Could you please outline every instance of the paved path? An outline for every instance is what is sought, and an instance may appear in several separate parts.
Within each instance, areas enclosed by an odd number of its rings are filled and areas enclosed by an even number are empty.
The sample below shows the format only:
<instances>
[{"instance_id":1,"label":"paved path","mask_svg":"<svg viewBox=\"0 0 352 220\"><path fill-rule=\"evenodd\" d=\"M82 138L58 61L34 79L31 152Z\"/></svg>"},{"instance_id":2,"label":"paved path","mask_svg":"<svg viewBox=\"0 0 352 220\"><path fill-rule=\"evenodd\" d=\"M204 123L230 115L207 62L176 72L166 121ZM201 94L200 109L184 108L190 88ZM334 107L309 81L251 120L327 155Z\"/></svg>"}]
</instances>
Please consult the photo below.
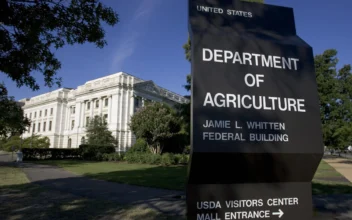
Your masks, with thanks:
<instances>
[{"instance_id":1,"label":"paved path","mask_svg":"<svg viewBox=\"0 0 352 220\"><path fill-rule=\"evenodd\" d=\"M91 179L89 178L77 175L56 167L45 165L22 163L20 167L26 174L29 180L34 183L46 187L80 196L91 198L95 198L113 201L125 205L141 205L150 208L152 208L164 213L181 215L185 214L185 205L183 201L173 197L180 195L180 191L167 190L135 186L130 185Z\"/></svg>"},{"instance_id":2,"label":"paved path","mask_svg":"<svg viewBox=\"0 0 352 220\"><path fill-rule=\"evenodd\" d=\"M175 196L184 196L184 192L151 188L128 185L91 179L71 173L60 168L44 165L26 163L18 164L26 174L30 181L36 184L60 191L80 196L91 198L96 198L113 201L125 205L140 205L140 206L154 209L166 214L185 215L186 207L184 199L176 199ZM328 220L336 219L347 220L352 220L349 216L352 216L352 195L343 195L339 196L314 196L313 199L314 206L319 210L318 216L313 219ZM5 155L0 152L0 162L9 163L12 155ZM339 217L337 218L335 213L339 213Z\"/></svg>"},{"instance_id":3,"label":"paved path","mask_svg":"<svg viewBox=\"0 0 352 220\"><path fill-rule=\"evenodd\" d=\"M325 161L340 173L347 179L351 182L352 182L352 160L344 158L328 158L323 160Z\"/></svg>"}]
</instances>

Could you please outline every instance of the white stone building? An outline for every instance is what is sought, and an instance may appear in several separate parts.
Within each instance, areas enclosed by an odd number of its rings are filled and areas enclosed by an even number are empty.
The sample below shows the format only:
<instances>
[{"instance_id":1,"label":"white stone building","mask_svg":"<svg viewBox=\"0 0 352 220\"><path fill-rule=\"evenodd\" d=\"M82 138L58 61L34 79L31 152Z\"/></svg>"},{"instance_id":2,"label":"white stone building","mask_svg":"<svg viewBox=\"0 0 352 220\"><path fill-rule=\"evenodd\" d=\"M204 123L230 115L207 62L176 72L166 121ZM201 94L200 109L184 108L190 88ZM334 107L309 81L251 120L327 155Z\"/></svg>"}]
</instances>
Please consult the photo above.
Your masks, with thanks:
<instances>
[{"instance_id":1,"label":"white stone building","mask_svg":"<svg viewBox=\"0 0 352 220\"><path fill-rule=\"evenodd\" d=\"M86 140L85 128L89 119L97 115L104 116L107 120L109 129L117 139L118 143L117 151L123 151L134 144L135 138L128 126L129 119L139 107L143 106L145 100L165 102L171 105L188 102L188 100L182 96L155 85L152 81L146 81L123 72L114 74L87 82L76 89L63 88L37 96L20 100L23 104L24 113L32 122L31 127L23 134L23 138L30 137L34 134L38 134L49 137L52 148L72 148L77 147Z\"/></svg>"}]
</instances>

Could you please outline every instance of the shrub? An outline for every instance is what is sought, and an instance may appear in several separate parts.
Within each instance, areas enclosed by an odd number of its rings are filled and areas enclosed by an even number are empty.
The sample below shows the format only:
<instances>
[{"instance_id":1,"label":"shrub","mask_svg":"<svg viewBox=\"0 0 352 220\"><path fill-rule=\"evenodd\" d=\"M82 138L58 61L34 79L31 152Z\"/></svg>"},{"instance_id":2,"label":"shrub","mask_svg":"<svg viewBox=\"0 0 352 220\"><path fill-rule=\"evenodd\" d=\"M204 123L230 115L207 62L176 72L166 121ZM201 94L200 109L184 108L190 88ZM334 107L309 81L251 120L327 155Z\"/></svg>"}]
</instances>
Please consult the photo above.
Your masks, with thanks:
<instances>
[{"instance_id":1,"label":"shrub","mask_svg":"<svg viewBox=\"0 0 352 220\"><path fill-rule=\"evenodd\" d=\"M80 158L81 153L79 149L72 149L52 148L22 148L23 158L23 160L27 160L48 159L67 159Z\"/></svg>"},{"instance_id":2,"label":"shrub","mask_svg":"<svg viewBox=\"0 0 352 220\"><path fill-rule=\"evenodd\" d=\"M188 164L189 160L189 155L185 154L182 154L180 160L179 159L178 164L180 164L184 165Z\"/></svg>"},{"instance_id":3,"label":"shrub","mask_svg":"<svg viewBox=\"0 0 352 220\"><path fill-rule=\"evenodd\" d=\"M110 154L115 152L115 147L113 146L104 146L90 145L82 144L84 145L80 145L79 148L80 149L82 158L86 160L102 160L103 158L103 154Z\"/></svg>"},{"instance_id":4,"label":"shrub","mask_svg":"<svg viewBox=\"0 0 352 220\"><path fill-rule=\"evenodd\" d=\"M148 164L157 165L161 163L161 155L157 154L149 154L148 160Z\"/></svg>"},{"instance_id":5,"label":"shrub","mask_svg":"<svg viewBox=\"0 0 352 220\"><path fill-rule=\"evenodd\" d=\"M184 165L188 163L188 155L184 154L176 154L166 153L162 155L158 154L147 153L135 152L128 152L125 154L125 158L128 163L136 163L143 164L160 165L167 166L180 164Z\"/></svg>"},{"instance_id":6,"label":"shrub","mask_svg":"<svg viewBox=\"0 0 352 220\"><path fill-rule=\"evenodd\" d=\"M149 149L147 143L144 139L140 138L138 139L137 139L135 144L127 151L131 153L134 152L146 153L151 151Z\"/></svg>"},{"instance_id":7,"label":"shrub","mask_svg":"<svg viewBox=\"0 0 352 220\"><path fill-rule=\"evenodd\" d=\"M176 164L175 156L174 155L169 153L166 153L162 155L161 160L161 165L165 166L174 165Z\"/></svg>"},{"instance_id":8,"label":"shrub","mask_svg":"<svg viewBox=\"0 0 352 220\"><path fill-rule=\"evenodd\" d=\"M186 154L190 154L191 150L191 146L189 145L185 147L183 153Z\"/></svg>"},{"instance_id":9,"label":"shrub","mask_svg":"<svg viewBox=\"0 0 352 220\"><path fill-rule=\"evenodd\" d=\"M113 153L109 154L105 153L106 154L102 154L102 159L100 160L107 161L122 161L123 159L122 155L119 155L119 153Z\"/></svg>"}]
</instances>

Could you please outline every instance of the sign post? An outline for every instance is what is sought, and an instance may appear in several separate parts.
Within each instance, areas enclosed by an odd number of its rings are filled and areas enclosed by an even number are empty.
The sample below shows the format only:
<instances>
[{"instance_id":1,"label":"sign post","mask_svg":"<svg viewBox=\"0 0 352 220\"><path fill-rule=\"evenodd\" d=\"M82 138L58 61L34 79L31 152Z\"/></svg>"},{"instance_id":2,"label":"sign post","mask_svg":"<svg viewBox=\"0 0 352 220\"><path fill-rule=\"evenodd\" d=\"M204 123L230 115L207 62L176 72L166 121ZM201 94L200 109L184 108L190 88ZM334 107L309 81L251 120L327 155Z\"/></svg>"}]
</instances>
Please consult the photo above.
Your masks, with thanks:
<instances>
[{"instance_id":1,"label":"sign post","mask_svg":"<svg viewBox=\"0 0 352 220\"><path fill-rule=\"evenodd\" d=\"M313 218L311 182L323 155L323 145L313 53L312 48L296 34L293 9L256 3L243 2L238 0L189 0L189 25L192 47L192 147L188 171L187 196L187 215L189 220L271 219L296 220L305 220Z\"/></svg>"}]
</instances>

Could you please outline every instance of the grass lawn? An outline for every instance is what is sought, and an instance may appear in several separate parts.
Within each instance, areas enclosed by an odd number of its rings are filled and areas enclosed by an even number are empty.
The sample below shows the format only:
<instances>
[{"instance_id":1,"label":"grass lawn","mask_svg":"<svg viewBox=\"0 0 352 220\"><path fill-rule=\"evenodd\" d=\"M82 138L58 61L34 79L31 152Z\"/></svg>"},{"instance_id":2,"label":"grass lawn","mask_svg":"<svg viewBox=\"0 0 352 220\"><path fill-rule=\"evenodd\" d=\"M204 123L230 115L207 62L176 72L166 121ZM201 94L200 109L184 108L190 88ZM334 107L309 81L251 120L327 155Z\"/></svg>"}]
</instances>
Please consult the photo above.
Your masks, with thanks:
<instances>
[{"instance_id":1,"label":"grass lawn","mask_svg":"<svg viewBox=\"0 0 352 220\"><path fill-rule=\"evenodd\" d=\"M186 180L187 166L174 166L166 167L151 165L122 163L104 162L98 162L76 161L65 160L63 161L40 161L39 163L51 164L59 166L71 172L92 178L116 182L145 186L177 190L184 190ZM352 194L352 184L346 181L346 179L327 163L322 161L315 175L313 182L313 188L312 192L314 195L331 194Z\"/></svg>"},{"instance_id":2,"label":"grass lawn","mask_svg":"<svg viewBox=\"0 0 352 220\"><path fill-rule=\"evenodd\" d=\"M24 173L18 168L11 166L0 166L0 188L2 187L19 185L29 183L29 181Z\"/></svg>"},{"instance_id":3,"label":"grass lawn","mask_svg":"<svg viewBox=\"0 0 352 220\"><path fill-rule=\"evenodd\" d=\"M323 160L320 164L316 173L313 180L313 186L312 188L313 194L318 195L325 194L323 195L334 194L352 194L352 184L346 179L343 176L327 163Z\"/></svg>"},{"instance_id":4,"label":"grass lawn","mask_svg":"<svg viewBox=\"0 0 352 220\"><path fill-rule=\"evenodd\" d=\"M32 220L50 220L55 219L68 220L75 219L80 220L103 219L146 220L186 220L182 217L173 217L162 215L154 210L138 206L130 207L122 207L112 202L90 199L67 193L47 189L29 182L24 173L18 168L4 165L0 165L0 220L7 220L21 219Z\"/></svg>"},{"instance_id":5,"label":"grass lawn","mask_svg":"<svg viewBox=\"0 0 352 220\"><path fill-rule=\"evenodd\" d=\"M174 166L166 167L153 165L139 164L135 164L107 162L91 162L64 160L58 160L56 161L38 161L38 163L52 165L56 165L74 173L83 175L92 178L115 182L125 183L135 185L145 186L177 190L184 190L185 186L187 170L187 166Z\"/></svg>"}]
</instances>

